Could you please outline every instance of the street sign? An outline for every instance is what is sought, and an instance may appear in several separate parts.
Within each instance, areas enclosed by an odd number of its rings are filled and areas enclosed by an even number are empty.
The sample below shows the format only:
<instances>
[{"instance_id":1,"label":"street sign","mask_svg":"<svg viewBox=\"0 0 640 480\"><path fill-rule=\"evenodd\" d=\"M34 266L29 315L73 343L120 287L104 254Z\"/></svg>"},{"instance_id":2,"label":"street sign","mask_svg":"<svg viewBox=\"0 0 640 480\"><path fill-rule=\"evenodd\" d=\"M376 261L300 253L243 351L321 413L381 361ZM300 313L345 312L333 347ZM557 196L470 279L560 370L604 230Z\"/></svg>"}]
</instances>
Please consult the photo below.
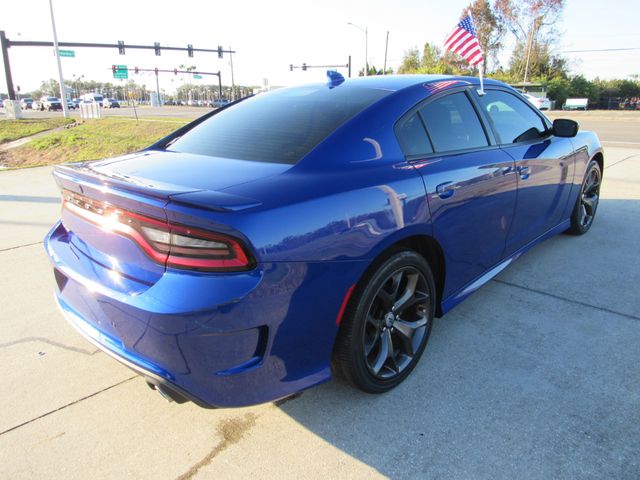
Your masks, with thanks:
<instances>
[{"instance_id":1,"label":"street sign","mask_svg":"<svg viewBox=\"0 0 640 480\"><path fill-rule=\"evenodd\" d=\"M202 75L194 74L193 78L195 79L199 79L198 80L203 78Z\"/></svg>"},{"instance_id":2,"label":"street sign","mask_svg":"<svg viewBox=\"0 0 640 480\"><path fill-rule=\"evenodd\" d=\"M60 57L75 57L75 51L73 50L59 50L59 53Z\"/></svg>"},{"instance_id":3,"label":"street sign","mask_svg":"<svg viewBox=\"0 0 640 480\"><path fill-rule=\"evenodd\" d=\"M116 68L113 72L113 77L117 79L128 79L128 69L126 65L115 65Z\"/></svg>"}]
</instances>

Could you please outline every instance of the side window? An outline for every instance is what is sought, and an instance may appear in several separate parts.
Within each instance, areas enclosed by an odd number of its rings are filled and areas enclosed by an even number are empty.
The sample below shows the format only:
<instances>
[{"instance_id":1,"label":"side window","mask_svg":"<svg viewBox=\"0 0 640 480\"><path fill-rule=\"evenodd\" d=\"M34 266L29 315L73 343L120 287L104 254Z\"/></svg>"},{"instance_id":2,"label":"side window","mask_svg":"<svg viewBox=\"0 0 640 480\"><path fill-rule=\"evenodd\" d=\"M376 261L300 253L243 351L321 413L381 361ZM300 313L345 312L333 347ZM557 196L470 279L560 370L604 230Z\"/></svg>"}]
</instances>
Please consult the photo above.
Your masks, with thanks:
<instances>
[{"instance_id":1,"label":"side window","mask_svg":"<svg viewBox=\"0 0 640 480\"><path fill-rule=\"evenodd\" d=\"M433 150L421 120L416 112L411 115L402 121L396 129L396 133L402 148L406 156L433 154Z\"/></svg>"},{"instance_id":2,"label":"side window","mask_svg":"<svg viewBox=\"0 0 640 480\"><path fill-rule=\"evenodd\" d=\"M419 110L424 120L435 151L442 152L475 148L487 146L488 142L484 130L476 113L465 93L459 92L432 101Z\"/></svg>"},{"instance_id":3,"label":"side window","mask_svg":"<svg viewBox=\"0 0 640 480\"><path fill-rule=\"evenodd\" d=\"M506 92L493 90L488 90L480 99L481 104L491 119L502 144L506 144L535 139L540 137L542 133L546 131L546 127L543 121L524 100L512 94Z\"/></svg>"}]
</instances>

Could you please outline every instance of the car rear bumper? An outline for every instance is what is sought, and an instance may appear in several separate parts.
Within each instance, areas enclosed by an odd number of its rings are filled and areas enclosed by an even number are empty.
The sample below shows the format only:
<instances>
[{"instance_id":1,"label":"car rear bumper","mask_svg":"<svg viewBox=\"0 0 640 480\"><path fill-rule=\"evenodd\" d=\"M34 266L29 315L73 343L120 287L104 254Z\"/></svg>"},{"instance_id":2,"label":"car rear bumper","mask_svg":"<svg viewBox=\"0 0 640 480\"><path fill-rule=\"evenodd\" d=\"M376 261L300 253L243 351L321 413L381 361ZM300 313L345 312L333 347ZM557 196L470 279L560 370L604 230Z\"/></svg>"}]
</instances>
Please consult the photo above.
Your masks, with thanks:
<instances>
[{"instance_id":1,"label":"car rear bumper","mask_svg":"<svg viewBox=\"0 0 640 480\"><path fill-rule=\"evenodd\" d=\"M176 400L187 399L205 407L226 407L252 405L281 398L330 379L330 355L337 330L336 319L344 294L359 276L364 266L361 262L332 262L311 264L301 262L261 264L252 272L212 274L167 270L157 282L145 290L129 293L112 289L79 272L89 272L86 268L73 268L72 246L67 240L65 227L59 222L45 238L45 248L52 261L58 286L55 298L66 319L86 338L101 349L145 377L148 382L175 395ZM106 268L96 263L94 269Z\"/></svg>"}]
</instances>

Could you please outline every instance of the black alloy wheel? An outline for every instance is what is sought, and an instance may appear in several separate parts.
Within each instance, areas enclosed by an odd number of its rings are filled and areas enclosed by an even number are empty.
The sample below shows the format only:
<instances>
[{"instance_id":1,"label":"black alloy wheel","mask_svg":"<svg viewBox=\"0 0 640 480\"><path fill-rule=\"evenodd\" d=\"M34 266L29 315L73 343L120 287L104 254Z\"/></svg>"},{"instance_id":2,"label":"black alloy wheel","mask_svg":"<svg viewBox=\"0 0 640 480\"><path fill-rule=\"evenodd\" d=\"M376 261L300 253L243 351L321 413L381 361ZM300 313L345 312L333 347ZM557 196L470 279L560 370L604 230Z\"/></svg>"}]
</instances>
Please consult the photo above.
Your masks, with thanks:
<instances>
[{"instance_id":1,"label":"black alloy wheel","mask_svg":"<svg viewBox=\"0 0 640 480\"><path fill-rule=\"evenodd\" d=\"M348 305L335 346L332 364L334 372L361 390L372 393L381 393L392 389L404 380L415 367L425 348L429 337L435 311L435 290L433 278L428 264L423 257L412 251L404 250L393 254L376 269L362 279Z\"/></svg>"},{"instance_id":2,"label":"black alloy wheel","mask_svg":"<svg viewBox=\"0 0 640 480\"><path fill-rule=\"evenodd\" d=\"M593 223L599 202L602 177L602 173L599 164L595 161L591 161L588 167L578 198L571 216L571 225L568 231L575 235L581 235L587 232Z\"/></svg>"}]
</instances>

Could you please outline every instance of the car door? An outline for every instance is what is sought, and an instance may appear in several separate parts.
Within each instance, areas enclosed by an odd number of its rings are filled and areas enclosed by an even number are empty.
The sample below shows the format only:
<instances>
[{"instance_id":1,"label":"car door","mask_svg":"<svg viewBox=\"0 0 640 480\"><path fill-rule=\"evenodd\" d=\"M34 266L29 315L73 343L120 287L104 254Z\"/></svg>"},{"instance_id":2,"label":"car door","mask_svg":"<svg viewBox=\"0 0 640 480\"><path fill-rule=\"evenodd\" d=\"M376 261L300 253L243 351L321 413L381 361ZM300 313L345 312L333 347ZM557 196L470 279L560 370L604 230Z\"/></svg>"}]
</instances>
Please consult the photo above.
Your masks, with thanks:
<instances>
[{"instance_id":1,"label":"car door","mask_svg":"<svg viewBox=\"0 0 640 480\"><path fill-rule=\"evenodd\" d=\"M573 143L568 139L556 137L549 132L550 124L532 107L515 93L497 89L487 89L483 95L477 97L480 105L492 125L501 149L508 153L515 161L515 170L510 172L518 181L518 193L514 220L507 239L506 255L509 255L549 231L560 223L569 197L574 171Z\"/></svg>"},{"instance_id":2,"label":"car door","mask_svg":"<svg viewBox=\"0 0 640 480\"><path fill-rule=\"evenodd\" d=\"M432 220L434 235L442 247L445 256L446 280L443 293L446 298L458 291L498 263L502 257L515 206L517 182L514 176L509 174L515 167L513 159L494 144L493 134L482 124L466 90L457 90L428 100L407 113L396 126L396 133L407 158L423 177Z\"/></svg>"}]
</instances>

